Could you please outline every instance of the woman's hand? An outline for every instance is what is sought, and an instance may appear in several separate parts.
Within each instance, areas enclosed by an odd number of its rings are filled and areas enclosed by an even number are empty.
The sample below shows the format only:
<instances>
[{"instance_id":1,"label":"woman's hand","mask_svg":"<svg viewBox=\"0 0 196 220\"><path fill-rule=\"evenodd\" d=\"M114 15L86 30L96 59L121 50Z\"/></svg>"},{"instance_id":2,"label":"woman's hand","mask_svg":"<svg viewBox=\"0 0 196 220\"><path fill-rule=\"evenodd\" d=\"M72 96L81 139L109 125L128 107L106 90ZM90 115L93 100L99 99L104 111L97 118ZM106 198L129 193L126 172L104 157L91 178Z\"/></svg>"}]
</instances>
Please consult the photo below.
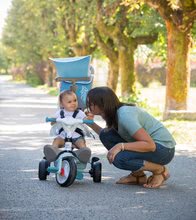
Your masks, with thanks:
<instances>
[{"instance_id":1,"label":"woman's hand","mask_svg":"<svg viewBox=\"0 0 196 220\"><path fill-rule=\"evenodd\" d=\"M86 117L87 115L86 119L93 120L94 118L94 114L90 113L92 112L86 111L85 110Z\"/></svg>"},{"instance_id":2,"label":"woman's hand","mask_svg":"<svg viewBox=\"0 0 196 220\"><path fill-rule=\"evenodd\" d=\"M110 164L111 163L113 162L115 157L122 149L122 145L123 144L119 143L117 144L108 151L107 158Z\"/></svg>"}]
</instances>

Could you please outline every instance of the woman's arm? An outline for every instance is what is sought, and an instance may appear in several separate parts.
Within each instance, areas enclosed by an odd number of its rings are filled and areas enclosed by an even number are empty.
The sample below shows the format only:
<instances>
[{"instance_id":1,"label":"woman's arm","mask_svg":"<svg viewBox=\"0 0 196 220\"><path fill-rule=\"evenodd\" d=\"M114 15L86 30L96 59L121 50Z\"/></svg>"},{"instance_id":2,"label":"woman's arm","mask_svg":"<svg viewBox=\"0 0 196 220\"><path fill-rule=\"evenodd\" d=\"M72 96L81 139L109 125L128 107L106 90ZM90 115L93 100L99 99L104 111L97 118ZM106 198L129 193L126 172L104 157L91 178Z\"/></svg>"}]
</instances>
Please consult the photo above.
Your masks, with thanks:
<instances>
[{"instance_id":1,"label":"woman's arm","mask_svg":"<svg viewBox=\"0 0 196 220\"><path fill-rule=\"evenodd\" d=\"M102 129L103 128L98 125L99 124L94 123L92 124L86 124L91 128L99 135ZM94 115L90 112L86 111L85 113L87 117L85 118L88 119L93 120L94 119Z\"/></svg>"},{"instance_id":2,"label":"woman's arm","mask_svg":"<svg viewBox=\"0 0 196 220\"><path fill-rule=\"evenodd\" d=\"M86 124L91 128L99 135L102 129L103 128L98 125L99 124L94 123L92 124Z\"/></svg>"},{"instance_id":3,"label":"woman's arm","mask_svg":"<svg viewBox=\"0 0 196 220\"><path fill-rule=\"evenodd\" d=\"M135 142L125 143L124 144L124 150L127 150L139 152L147 152L154 151L156 147L155 143L148 133L144 130L146 129L140 128L133 136L133 137L136 141Z\"/></svg>"},{"instance_id":4,"label":"woman's arm","mask_svg":"<svg viewBox=\"0 0 196 220\"><path fill-rule=\"evenodd\" d=\"M121 143L116 144L108 153L107 157L110 163L112 163L117 153L118 153L123 150L139 152L151 152L155 151L156 146L155 143L149 135L145 130L146 129L140 128L133 136L133 137L136 141L135 142Z\"/></svg>"}]
</instances>

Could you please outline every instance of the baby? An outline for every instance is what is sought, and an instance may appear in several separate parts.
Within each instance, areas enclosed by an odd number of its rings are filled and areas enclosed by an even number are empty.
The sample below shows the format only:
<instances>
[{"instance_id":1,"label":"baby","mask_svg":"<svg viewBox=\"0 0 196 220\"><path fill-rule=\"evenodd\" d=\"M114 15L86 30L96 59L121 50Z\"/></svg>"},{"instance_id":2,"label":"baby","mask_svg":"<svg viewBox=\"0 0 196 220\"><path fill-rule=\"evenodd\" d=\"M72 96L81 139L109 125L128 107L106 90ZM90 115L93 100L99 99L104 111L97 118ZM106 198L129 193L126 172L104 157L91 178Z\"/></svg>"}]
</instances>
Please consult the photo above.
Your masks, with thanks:
<instances>
[{"instance_id":1,"label":"baby","mask_svg":"<svg viewBox=\"0 0 196 220\"><path fill-rule=\"evenodd\" d=\"M84 112L79 109L78 108L78 100L76 95L73 91L69 90L64 90L66 91L61 92L59 96L59 103L60 109L56 111L55 118L62 118L71 117L71 116L75 118L82 119L86 118L86 116ZM54 138L52 145L53 146L49 145L44 146L44 152L46 159L50 162L55 161L57 157L57 156L60 152L60 148L64 147L64 145L67 140L67 135L63 128L62 128L58 131L58 135ZM86 143L81 129L78 128L73 132L72 139L73 146L80 150L76 150L75 152L81 162L88 162L89 159L91 155L91 151L87 146L86 148Z\"/></svg>"}]
</instances>

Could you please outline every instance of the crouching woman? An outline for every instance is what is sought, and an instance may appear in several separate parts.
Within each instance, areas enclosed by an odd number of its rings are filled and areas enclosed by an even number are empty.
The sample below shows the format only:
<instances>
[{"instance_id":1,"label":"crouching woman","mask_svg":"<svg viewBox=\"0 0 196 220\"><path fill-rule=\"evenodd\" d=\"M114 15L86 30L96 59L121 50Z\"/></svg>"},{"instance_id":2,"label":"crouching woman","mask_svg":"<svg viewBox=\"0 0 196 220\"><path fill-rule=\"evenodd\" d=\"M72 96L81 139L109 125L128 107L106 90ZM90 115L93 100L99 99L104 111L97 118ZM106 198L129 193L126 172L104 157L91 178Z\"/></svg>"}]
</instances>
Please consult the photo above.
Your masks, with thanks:
<instances>
[{"instance_id":1,"label":"crouching woman","mask_svg":"<svg viewBox=\"0 0 196 220\"><path fill-rule=\"evenodd\" d=\"M86 114L93 115L100 115L105 120L107 127L103 129L98 124L94 123L91 127L97 134L98 132L101 141L108 151L107 157L109 162L119 169L131 171L129 175L121 178L115 183L120 184L135 184L142 185L147 188L159 188L170 176L168 168L164 166L171 162L174 156L176 142L165 126L159 121L142 109L132 104L122 103L111 89L107 87L97 87L90 90L87 95L87 105L89 112ZM147 177L144 171L148 171L152 173L151 177Z\"/></svg>"}]
</instances>

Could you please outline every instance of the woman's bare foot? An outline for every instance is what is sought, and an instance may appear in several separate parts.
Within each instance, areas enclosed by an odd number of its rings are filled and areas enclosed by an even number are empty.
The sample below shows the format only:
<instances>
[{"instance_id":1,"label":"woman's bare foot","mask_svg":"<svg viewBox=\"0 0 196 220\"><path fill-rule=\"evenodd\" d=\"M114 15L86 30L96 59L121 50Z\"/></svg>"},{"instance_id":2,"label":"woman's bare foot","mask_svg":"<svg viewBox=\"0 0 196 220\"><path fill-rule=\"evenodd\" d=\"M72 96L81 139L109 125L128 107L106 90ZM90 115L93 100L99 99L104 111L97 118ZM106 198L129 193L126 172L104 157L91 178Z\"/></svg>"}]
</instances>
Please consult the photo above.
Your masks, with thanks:
<instances>
[{"instance_id":1,"label":"woman's bare foot","mask_svg":"<svg viewBox=\"0 0 196 220\"><path fill-rule=\"evenodd\" d=\"M126 176L120 178L116 183L116 184L120 184L135 185L142 185L146 183L147 181L147 177L143 171L138 171L140 172L133 172Z\"/></svg>"},{"instance_id":2,"label":"woman's bare foot","mask_svg":"<svg viewBox=\"0 0 196 220\"><path fill-rule=\"evenodd\" d=\"M148 178L147 183L143 185L144 187L149 188L159 188L170 176L168 169L164 166L162 166L160 170L158 170L155 172L153 172L153 175Z\"/></svg>"}]
</instances>

